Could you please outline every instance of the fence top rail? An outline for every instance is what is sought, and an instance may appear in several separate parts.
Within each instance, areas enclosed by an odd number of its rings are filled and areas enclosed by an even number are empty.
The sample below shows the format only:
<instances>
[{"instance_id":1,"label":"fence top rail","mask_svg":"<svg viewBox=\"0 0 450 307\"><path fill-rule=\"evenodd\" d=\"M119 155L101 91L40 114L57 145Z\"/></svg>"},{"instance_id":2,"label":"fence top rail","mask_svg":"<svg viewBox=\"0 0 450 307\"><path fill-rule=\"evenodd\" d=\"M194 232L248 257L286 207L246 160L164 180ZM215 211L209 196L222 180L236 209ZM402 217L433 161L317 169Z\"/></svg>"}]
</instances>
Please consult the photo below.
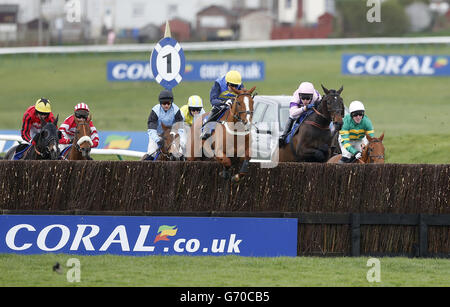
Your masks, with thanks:
<instances>
[{"instance_id":1,"label":"fence top rail","mask_svg":"<svg viewBox=\"0 0 450 307\"><path fill-rule=\"evenodd\" d=\"M398 45L421 44L450 44L450 36L441 36L439 37L388 37L366 38L346 38L324 39L296 39L274 40L248 41L232 41L210 42L183 42L183 49L186 51L207 51L237 49L271 48L282 47L322 46L372 45ZM71 46L22 47L8 47L0 48L0 55L15 54L43 54L86 53L130 52L151 52L155 44L122 44L120 45L93 45Z\"/></svg>"}]
</instances>

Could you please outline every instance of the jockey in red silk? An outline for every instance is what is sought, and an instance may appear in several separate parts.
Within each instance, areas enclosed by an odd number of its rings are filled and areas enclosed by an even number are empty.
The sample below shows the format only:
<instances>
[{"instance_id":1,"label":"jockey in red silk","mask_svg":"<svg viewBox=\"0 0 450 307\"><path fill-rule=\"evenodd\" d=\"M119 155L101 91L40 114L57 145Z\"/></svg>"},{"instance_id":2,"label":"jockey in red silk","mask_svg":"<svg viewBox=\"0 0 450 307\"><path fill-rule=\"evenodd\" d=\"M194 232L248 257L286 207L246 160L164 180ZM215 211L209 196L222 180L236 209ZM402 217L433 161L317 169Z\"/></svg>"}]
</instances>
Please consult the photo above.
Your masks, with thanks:
<instances>
[{"instance_id":1,"label":"jockey in red silk","mask_svg":"<svg viewBox=\"0 0 450 307\"><path fill-rule=\"evenodd\" d=\"M22 139L27 142L36 145L36 141L34 139L40 132L42 128L42 121L48 122L52 122L56 119L51 111L51 106L49 100L45 98L41 98L36 101L35 106L30 106L26 111L23 116L21 134Z\"/></svg>"},{"instance_id":2,"label":"jockey in red silk","mask_svg":"<svg viewBox=\"0 0 450 307\"><path fill-rule=\"evenodd\" d=\"M83 103L80 103L75 106L74 110L74 114L71 115L64 120L59 129L63 135L59 141L60 144L65 145L72 144L75 135L76 129L75 117L87 119L89 116L89 108L87 104ZM98 147L99 142L99 138L97 130L91 119L89 123L91 134L92 148ZM60 146L62 149L68 146Z\"/></svg>"}]
</instances>

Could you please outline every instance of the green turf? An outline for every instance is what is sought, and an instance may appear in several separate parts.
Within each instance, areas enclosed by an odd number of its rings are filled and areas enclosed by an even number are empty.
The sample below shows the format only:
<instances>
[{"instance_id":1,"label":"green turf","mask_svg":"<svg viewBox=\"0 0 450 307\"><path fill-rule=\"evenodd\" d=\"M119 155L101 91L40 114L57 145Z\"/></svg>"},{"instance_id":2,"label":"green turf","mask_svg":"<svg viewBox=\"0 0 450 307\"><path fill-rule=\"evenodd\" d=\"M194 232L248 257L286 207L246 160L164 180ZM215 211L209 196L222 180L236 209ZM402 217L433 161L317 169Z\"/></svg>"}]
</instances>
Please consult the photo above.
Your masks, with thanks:
<instances>
[{"instance_id":1,"label":"green turf","mask_svg":"<svg viewBox=\"0 0 450 307\"><path fill-rule=\"evenodd\" d=\"M341 54L353 52L407 54L450 54L450 46L431 45L397 47L389 46L355 47L288 48L207 52L186 52L186 60L261 60L266 62L266 80L259 82L244 82L248 88L256 84L259 95L292 94L301 81L310 80L319 90L321 82L329 88L337 88L344 84L343 98L347 107L352 100L361 100L366 106L366 113L374 124L377 137L385 131L386 163L450 163L449 147L450 133L450 106L449 77L344 76L340 74ZM150 53L116 54L99 54L29 55L1 56L0 74L2 99L0 117L0 129L20 129L23 112L41 96L50 97L54 113L60 115L61 121L71 113L75 104L83 100L90 105L97 130L145 131L148 116L161 88L156 82L108 82L106 78L106 63L110 60L147 60ZM190 95L197 94L203 98L207 110L211 109L208 101L211 82L184 82L174 88L175 102L181 107ZM117 160L115 156L105 158Z\"/></svg>"},{"instance_id":2,"label":"green turf","mask_svg":"<svg viewBox=\"0 0 450 307\"><path fill-rule=\"evenodd\" d=\"M125 256L74 256L55 254L25 256L0 254L0 286L182 286L201 287L205 286L222 287L236 286L249 287L253 286L262 287L318 286L322 287L359 286L403 286L450 286L450 260L442 259L380 258L380 282L368 282L367 277L368 271L373 268L366 265L369 257L351 258L338 258L300 257L292 258L252 258L233 256L212 257L166 256L133 257ZM69 258L77 258L80 262L80 282L68 282L66 273L73 267L66 267ZM59 275L51 269L57 262L61 263L62 271Z\"/></svg>"}]
</instances>

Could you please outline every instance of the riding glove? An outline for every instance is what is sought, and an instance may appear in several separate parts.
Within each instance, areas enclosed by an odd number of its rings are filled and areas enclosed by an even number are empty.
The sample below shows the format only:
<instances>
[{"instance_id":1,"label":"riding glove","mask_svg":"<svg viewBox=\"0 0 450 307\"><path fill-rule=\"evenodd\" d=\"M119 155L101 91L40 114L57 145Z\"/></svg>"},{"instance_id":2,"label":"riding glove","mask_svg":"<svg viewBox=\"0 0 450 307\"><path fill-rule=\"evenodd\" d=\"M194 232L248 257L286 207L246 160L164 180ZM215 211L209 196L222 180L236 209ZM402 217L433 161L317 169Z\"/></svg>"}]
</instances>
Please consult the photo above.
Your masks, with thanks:
<instances>
[{"instance_id":1,"label":"riding glove","mask_svg":"<svg viewBox=\"0 0 450 307\"><path fill-rule=\"evenodd\" d=\"M360 159L362 156L361 152L357 152L355 155L355 159Z\"/></svg>"}]
</instances>

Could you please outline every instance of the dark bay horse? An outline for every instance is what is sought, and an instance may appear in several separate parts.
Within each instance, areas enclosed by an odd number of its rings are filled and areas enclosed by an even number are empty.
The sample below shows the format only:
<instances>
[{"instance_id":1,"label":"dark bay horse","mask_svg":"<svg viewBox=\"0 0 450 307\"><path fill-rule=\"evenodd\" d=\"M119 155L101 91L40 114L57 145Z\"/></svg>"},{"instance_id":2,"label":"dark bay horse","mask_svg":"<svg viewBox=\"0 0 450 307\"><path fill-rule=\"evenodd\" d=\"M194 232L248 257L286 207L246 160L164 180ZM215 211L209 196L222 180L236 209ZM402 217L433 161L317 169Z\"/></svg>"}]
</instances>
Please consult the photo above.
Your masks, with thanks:
<instances>
[{"instance_id":1,"label":"dark bay horse","mask_svg":"<svg viewBox=\"0 0 450 307\"><path fill-rule=\"evenodd\" d=\"M181 146L180 137L179 133L172 129L172 126L166 126L161 123L162 129L163 129L163 133L159 135L163 141L163 146L157 151L156 156L154 161L184 161L185 159ZM141 160L142 161L146 160L147 156L146 154Z\"/></svg>"},{"instance_id":2,"label":"dark bay horse","mask_svg":"<svg viewBox=\"0 0 450 307\"><path fill-rule=\"evenodd\" d=\"M231 178L233 182L239 182L241 178L247 174L251 155L250 151L251 141L251 126L253 114L254 97L253 93L256 87L254 87L249 90L245 89L240 90L233 88L232 89L236 96L231 106L223 115L217 123L213 132L208 140L200 142L196 128L201 126L202 119L206 114L201 118L198 118L191 127L190 145L190 151L188 155L188 161L192 161L198 158L204 158L205 151L209 156L207 157L212 157L223 166L223 171L219 174L225 179ZM238 173L231 177L230 168L234 165L240 165L240 169ZM196 149L196 144L201 144L200 157L195 155Z\"/></svg>"},{"instance_id":3,"label":"dark bay horse","mask_svg":"<svg viewBox=\"0 0 450 307\"><path fill-rule=\"evenodd\" d=\"M376 138L376 137L372 138L370 135L366 135L368 143L364 148L362 152L362 157L359 159L355 159L352 163L385 163L385 150L384 146L382 142L384 137L384 132L380 137ZM330 158L326 163L338 163L342 156L341 153Z\"/></svg>"},{"instance_id":4,"label":"dark bay horse","mask_svg":"<svg viewBox=\"0 0 450 307\"><path fill-rule=\"evenodd\" d=\"M93 160L90 155L91 149L93 145L91 138L91 134L90 123L91 119L90 116L87 119L74 117L74 120L76 124L76 129L74 138L71 146L63 156L68 160Z\"/></svg>"},{"instance_id":5,"label":"dark bay horse","mask_svg":"<svg viewBox=\"0 0 450 307\"><path fill-rule=\"evenodd\" d=\"M308 115L298 129L289 144L279 148L278 155L278 162L326 162L330 154L330 147L333 136L330 132L330 123L333 123L337 132L342 127L344 114L344 105L342 97L340 95L343 90L343 86L338 90L331 89L329 90L322 85L325 95L311 114Z\"/></svg>"},{"instance_id":6,"label":"dark bay horse","mask_svg":"<svg viewBox=\"0 0 450 307\"><path fill-rule=\"evenodd\" d=\"M42 128L40 132L35 139L36 139L36 145L25 146L25 144L19 145L10 149L6 155L5 159L13 160L15 153L21 150L27 149L20 160L58 160L60 153L58 145L59 141L59 136L57 126L58 116L54 122L48 122L42 121Z\"/></svg>"}]
</instances>

